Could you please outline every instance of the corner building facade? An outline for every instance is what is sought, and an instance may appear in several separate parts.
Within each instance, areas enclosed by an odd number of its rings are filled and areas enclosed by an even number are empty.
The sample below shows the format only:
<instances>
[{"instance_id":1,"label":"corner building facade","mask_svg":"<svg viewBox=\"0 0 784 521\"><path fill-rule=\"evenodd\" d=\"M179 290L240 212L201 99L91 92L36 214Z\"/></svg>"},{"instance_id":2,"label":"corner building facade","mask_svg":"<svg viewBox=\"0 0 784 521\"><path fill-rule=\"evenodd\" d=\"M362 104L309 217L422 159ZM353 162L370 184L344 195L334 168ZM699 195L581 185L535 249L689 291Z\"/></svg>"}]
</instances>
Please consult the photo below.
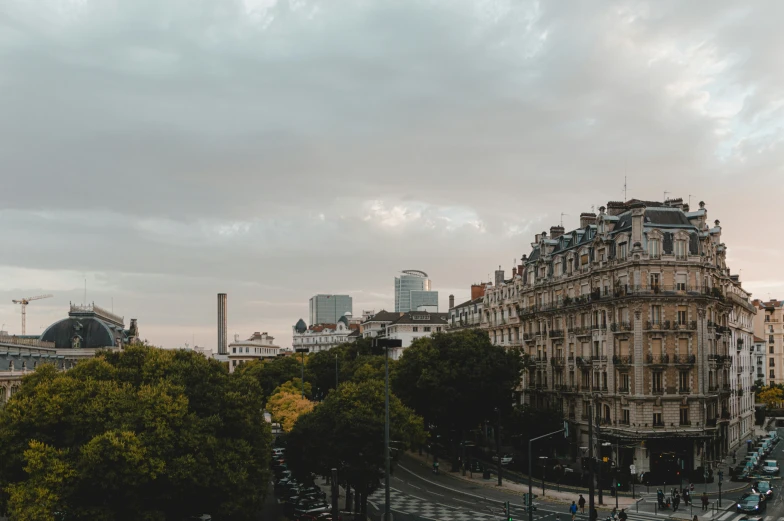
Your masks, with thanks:
<instances>
[{"instance_id":1,"label":"corner building facade","mask_svg":"<svg viewBox=\"0 0 784 521\"><path fill-rule=\"evenodd\" d=\"M556 409L573 423L573 459L586 455L579 449L588 445L588 412L591 405L600 425L596 428L597 452L617 463L625 473L633 463L637 472L651 473L654 479L672 479L681 465L687 470L711 464L731 449L729 430L731 411L741 417L749 416L751 399L730 401L740 380L732 370L737 346L731 346L730 316L733 307L728 288L739 283L729 275L719 221L710 226L704 202L693 212L678 199L663 203L642 201L610 202L598 214L581 214L580 228L567 233L559 226L537 235L531 251L513 271L513 277L486 288L483 323L500 345L520 346L529 357L522 381L520 400L534 407ZM744 322L743 349L750 349L748 322ZM736 290L734 298L741 299L749 294ZM734 445L743 434L739 424Z\"/></svg>"}]
</instances>

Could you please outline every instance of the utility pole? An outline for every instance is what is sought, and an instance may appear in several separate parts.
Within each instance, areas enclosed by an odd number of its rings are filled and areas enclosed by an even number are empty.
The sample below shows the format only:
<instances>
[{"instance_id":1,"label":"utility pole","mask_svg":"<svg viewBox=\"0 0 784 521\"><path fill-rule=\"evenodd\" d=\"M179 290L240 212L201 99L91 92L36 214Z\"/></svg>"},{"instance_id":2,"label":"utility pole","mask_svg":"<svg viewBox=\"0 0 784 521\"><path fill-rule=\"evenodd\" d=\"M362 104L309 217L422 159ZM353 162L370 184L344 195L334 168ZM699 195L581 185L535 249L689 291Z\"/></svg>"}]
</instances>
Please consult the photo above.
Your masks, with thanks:
<instances>
[{"instance_id":1,"label":"utility pole","mask_svg":"<svg viewBox=\"0 0 784 521\"><path fill-rule=\"evenodd\" d=\"M402 341L394 339L374 339L376 346L384 348L385 356L385 427L384 438L385 460L385 499L383 521L393 521L390 505L390 476L391 472L390 461L390 424L389 401L389 379L388 362L389 356L388 349L395 347L402 347Z\"/></svg>"},{"instance_id":2,"label":"utility pole","mask_svg":"<svg viewBox=\"0 0 784 521\"><path fill-rule=\"evenodd\" d=\"M593 521L594 501L594 481L593 458L593 453L594 449L593 442L593 409L592 405L588 405L589 446L588 450L589 452L589 520Z\"/></svg>"},{"instance_id":3,"label":"utility pole","mask_svg":"<svg viewBox=\"0 0 784 521\"><path fill-rule=\"evenodd\" d=\"M497 485L502 487L502 475L501 454L500 447L501 439L501 435L500 431L501 425L500 423L501 419L501 413L500 408L496 407L495 409L497 413L496 443L496 452L498 460L497 463L498 476L498 480Z\"/></svg>"}]
</instances>

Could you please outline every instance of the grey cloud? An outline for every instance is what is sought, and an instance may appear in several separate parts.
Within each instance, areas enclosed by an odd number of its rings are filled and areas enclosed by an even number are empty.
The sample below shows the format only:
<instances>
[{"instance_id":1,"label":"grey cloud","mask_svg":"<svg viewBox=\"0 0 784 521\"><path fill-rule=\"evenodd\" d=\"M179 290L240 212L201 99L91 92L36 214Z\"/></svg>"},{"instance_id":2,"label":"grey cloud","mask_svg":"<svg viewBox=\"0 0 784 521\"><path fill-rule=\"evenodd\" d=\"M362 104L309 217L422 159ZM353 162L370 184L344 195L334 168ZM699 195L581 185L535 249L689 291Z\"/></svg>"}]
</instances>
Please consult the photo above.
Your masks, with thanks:
<instances>
[{"instance_id":1,"label":"grey cloud","mask_svg":"<svg viewBox=\"0 0 784 521\"><path fill-rule=\"evenodd\" d=\"M775 208L782 195L782 36L777 24L784 12L780 2L610 2L600 5L479 0L379 1L234 1L230 0L40 3L11 0L0 5L0 162L2 169L0 225L4 232L0 267L28 266L75 278L69 297L78 298L79 273L91 273L101 281L100 298L112 297L147 325L148 338L169 345L181 343L185 329L212 329L215 291L230 291L232 320L245 329L265 328L285 340L289 325L305 314L310 293L356 288L355 309L389 307L393 272L410 266L429 271L445 305L448 293L483 279L500 263L507 267L526 250L533 234L559 222L575 227L578 213L622 197L623 178L628 175L631 197L660 198L664 192L708 202L711 215L722 219L735 270L744 268L744 279L776 283L771 259L754 248L766 242L759 209ZM300 311L261 304L303 302ZM0 291L26 289L7 280Z\"/></svg>"}]
</instances>

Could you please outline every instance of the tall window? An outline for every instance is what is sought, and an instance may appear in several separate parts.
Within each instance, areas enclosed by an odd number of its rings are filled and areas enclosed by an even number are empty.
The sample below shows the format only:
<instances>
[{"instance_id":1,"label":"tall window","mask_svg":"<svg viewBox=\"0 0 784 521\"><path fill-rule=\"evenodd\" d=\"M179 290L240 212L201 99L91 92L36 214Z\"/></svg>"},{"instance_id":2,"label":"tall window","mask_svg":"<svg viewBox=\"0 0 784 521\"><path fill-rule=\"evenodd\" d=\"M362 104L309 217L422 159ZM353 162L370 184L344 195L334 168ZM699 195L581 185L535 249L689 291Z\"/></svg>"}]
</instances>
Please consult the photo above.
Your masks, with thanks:
<instances>
[{"instance_id":1,"label":"tall window","mask_svg":"<svg viewBox=\"0 0 784 521\"><path fill-rule=\"evenodd\" d=\"M658 258L660 255L660 242L657 240L650 240L648 243L649 251L649 255L654 258Z\"/></svg>"},{"instance_id":2,"label":"tall window","mask_svg":"<svg viewBox=\"0 0 784 521\"><path fill-rule=\"evenodd\" d=\"M655 305L651 306L651 319L653 324L660 324L661 322L661 306L659 305Z\"/></svg>"},{"instance_id":3,"label":"tall window","mask_svg":"<svg viewBox=\"0 0 784 521\"><path fill-rule=\"evenodd\" d=\"M662 413L660 412L654 412L653 415L653 425L656 426L663 426Z\"/></svg>"},{"instance_id":4,"label":"tall window","mask_svg":"<svg viewBox=\"0 0 784 521\"><path fill-rule=\"evenodd\" d=\"M686 241L680 240L676 241L675 242L675 253L677 258L685 258L687 254L686 243Z\"/></svg>"},{"instance_id":5,"label":"tall window","mask_svg":"<svg viewBox=\"0 0 784 521\"><path fill-rule=\"evenodd\" d=\"M689 371L679 371L679 390L682 392L688 392L689 388Z\"/></svg>"},{"instance_id":6,"label":"tall window","mask_svg":"<svg viewBox=\"0 0 784 521\"><path fill-rule=\"evenodd\" d=\"M629 383L630 379L628 373L622 373L620 374L619 385L619 391L624 392L628 392L629 390Z\"/></svg>"},{"instance_id":7,"label":"tall window","mask_svg":"<svg viewBox=\"0 0 784 521\"><path fill-rule=\"evenodd\" d=\"M618 244L618 258L621 259L625 259L627 255L627 248L628 246L626 242L625 242Z\"/></svg>"},{"instance_id":8,"label":"tall window","mask_svg":"<svg viewBox=\"0 0 784 521\"><path fill-rule=\"evenodd\" d=\"M681 325L686 325L687 323L687 309L684 307L680 307L678 310L678 324Z\"/></svg>"},{"instance_id":9,"label":"tall window","mask_svg":"<svg viewBox=\"0 0 784 521\"><path fill-rule=\"evenodd\" d=\"M627 425L631 424L630 423L630 410L627 408L622 409L621 423Z\"/></svg>"},{"instance_id":10,"label":"tall window","mask_svg":"<svg viewBox=\"0 0 784 521\"><path fill-rule=\"evenodd\" d=\"M663 377L662 372L658 371L652 373L653 393L659 393L663 392Z\"/></svg>"},{"instance_id":11,"label":"tall window","mask_svg":"<svg viewBox=\"0 0 784 521\"><path fill-rule=\"evenodd\" d=\"M689 410L688 406L681 406L680 409L680 425L688 425L690 424L689 419Z\"/></svg>"},{"instance_id":12,"label":"tall window","mask_svg":"<svg viewBox=\"0 0 784 521\"><path fill-rule=\"evenodd\" d=\"M660 274L658 273L651 273L650 276L650 287L655 290L658 290L660 285Z\"/></svg>"},{"instance_id":13,"label":"tall window","mask_svg":"<svg viewBox=\"0 0 784 521\"><path fill-rule=\"evenodd\" d=\"M771 357L769 359L769 367L775 367L775 358Z\"/></svg>"}]
</instances>

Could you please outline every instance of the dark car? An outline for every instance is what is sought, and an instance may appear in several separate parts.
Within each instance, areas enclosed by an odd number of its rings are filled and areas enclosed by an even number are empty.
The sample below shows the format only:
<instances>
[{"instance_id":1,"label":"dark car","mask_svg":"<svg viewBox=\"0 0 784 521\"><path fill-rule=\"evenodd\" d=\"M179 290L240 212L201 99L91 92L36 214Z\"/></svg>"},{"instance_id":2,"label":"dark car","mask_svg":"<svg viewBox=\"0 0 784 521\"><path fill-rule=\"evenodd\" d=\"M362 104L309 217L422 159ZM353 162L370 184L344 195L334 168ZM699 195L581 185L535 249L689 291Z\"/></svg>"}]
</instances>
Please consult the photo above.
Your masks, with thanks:
<instances>
[{"instance_id":1,"label":"dark car","mask_svg":"<svg viewBox=\"0 0 784 521\"><path fill-rule=\"evenodd\" d=\"M771 498L773 495L773 490L769 481L760 481L755 483L752 487L752 493L757 494L763 496L766 500Z\"/></svg>"},{"instance_id":2,"label":"dark car","mask_svg":"<svg viewBox=\"0 0 784 521\"><path fill-rule=\"evenodd\" d=\"M316 486L309 486L301 489L301 496L316 497L323 499L326 499L326 494L320 487Z\"/></svg>"},{"instance_id":3,"label":"dark car","mask_svg":"<svg viewBox=\"0 0 784 521\"><path fill-rule=\"evenodd\" d=\"M766 510L767 503L760 494L744 494L738 501L736 504L736 509L738 513L758 514Z\"/></svg>"},{"instance_id":4,"label":"dark car","mask_svg":"<svg viewBox=\"0 0 784 521\"><path fill-rule=\"evenodd\" d=\"M478 461L476 460L472 460L469 466L469 470L473 473L474 472L478 473L483 471L484 469L483 465Z\"/></svg>"},{"instance_id":5,"label":"dark car","mask_svg":"<svg viewBox=\"0 0 784 521\"><path fill-rule=\"evenodd\" d=\"M331 506L324 501L316 500L314 501L303 501L293 509L294 518L307 514L316 514L330 512Z\"/></svg>"}]
</instances>

